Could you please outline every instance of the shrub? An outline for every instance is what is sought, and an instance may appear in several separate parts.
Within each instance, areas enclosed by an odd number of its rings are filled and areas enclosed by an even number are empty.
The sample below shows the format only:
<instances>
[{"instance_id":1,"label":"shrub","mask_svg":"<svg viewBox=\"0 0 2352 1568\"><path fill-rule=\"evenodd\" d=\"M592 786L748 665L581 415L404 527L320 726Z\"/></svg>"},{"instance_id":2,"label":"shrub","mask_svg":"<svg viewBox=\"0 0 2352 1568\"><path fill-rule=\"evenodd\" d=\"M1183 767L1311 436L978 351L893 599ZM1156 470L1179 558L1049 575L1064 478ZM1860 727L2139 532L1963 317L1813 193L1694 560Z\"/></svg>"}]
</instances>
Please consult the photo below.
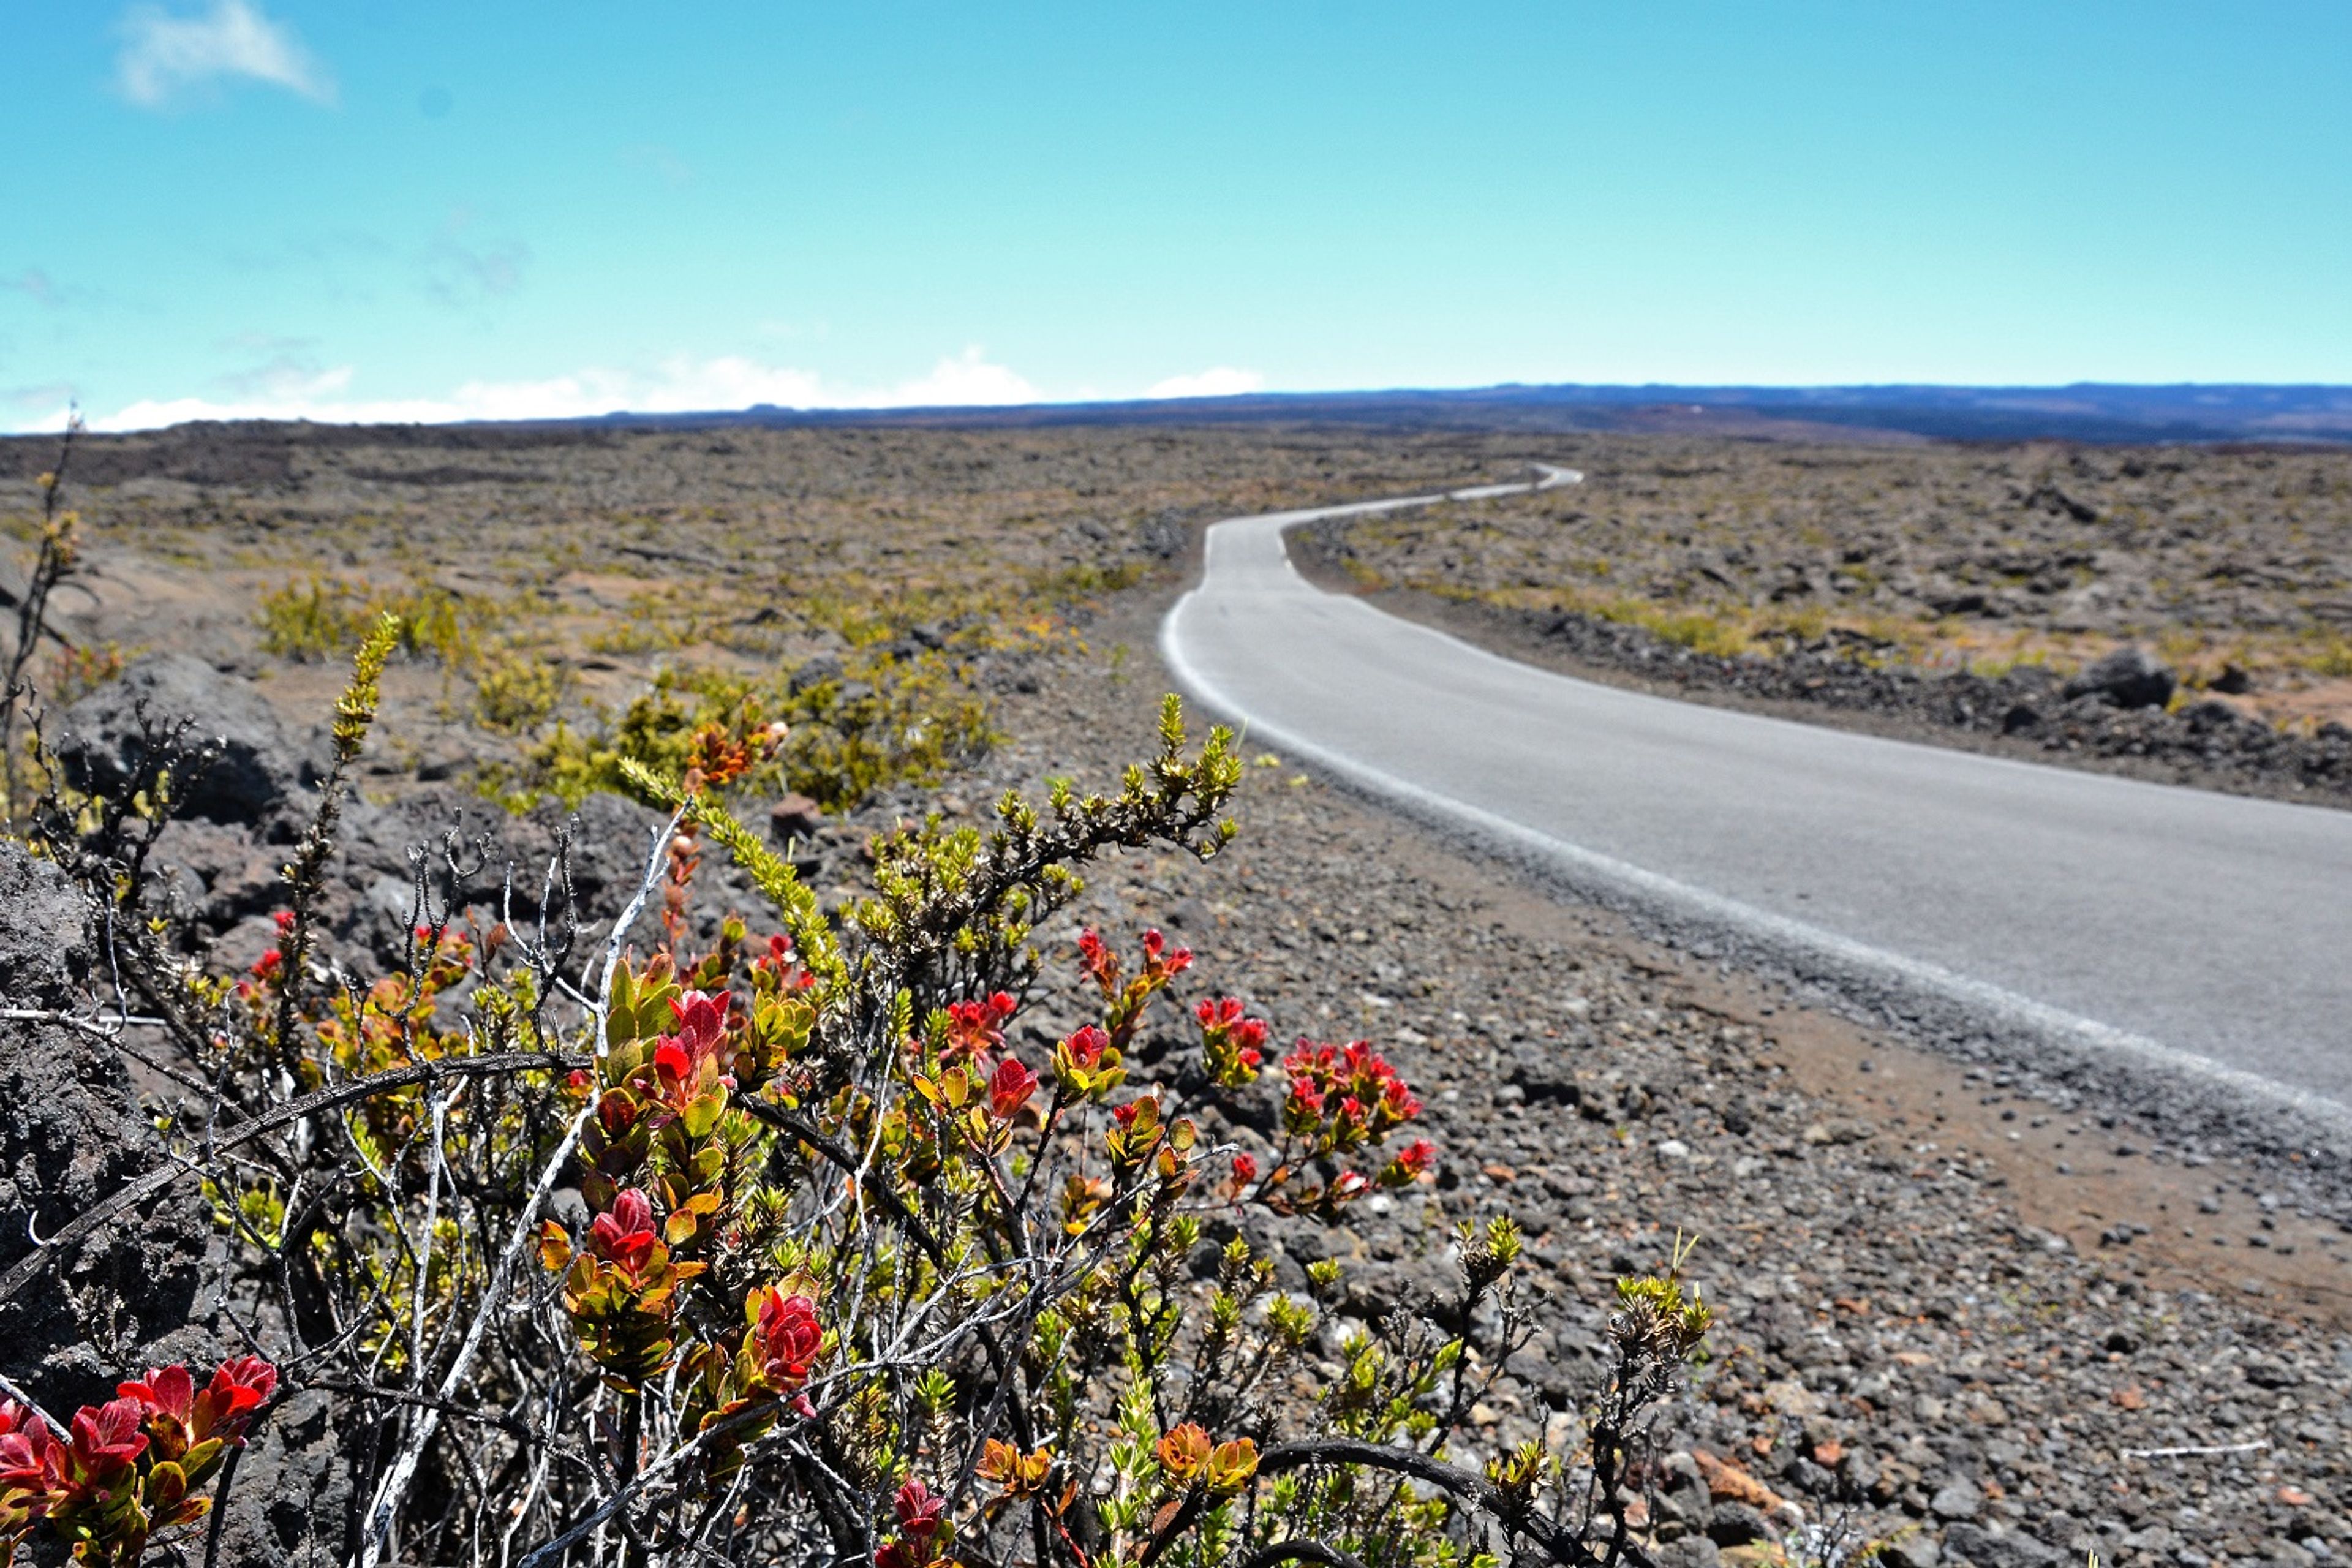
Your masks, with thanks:
<instances>
[{"instance_id":1,"label":"shrub","mask_svg":"<svg viewBox=\"0 0 2352 1568\"><path fill-rule=\"evenodd\" d=\"M453 665L472 658L482 631L502 616L497 608L426 583L388 592L335 576L316 575L263 593L257 615L266 652L304 663L349 654L358 648L381 616L388 612L399 617L399 650L412 658L430 658Z\"/></svg>"},{"instance_id":2,"label":"shrub","mask_svg":"<svg viewBox=\"0 0 2352 1568\"><path fill-rule=\"evenodd\" d=\"M1129 950L1088 931L1074 956L1094 1014L1045 1047L1014 1034L1043 961L1032 931L1079 891L1077 868L1107 848L1161 847L1213 860L1235 831L1222 816L1242 766L1223 729L1191 752L1175 698L1162 707L1158 750L1108 795L1005 795L990 833L924 823L876 840L872 893L829 921L791 869L720 805L723 789L772 761L772 733L712 725L678 757L620 754L610 765L670 810L630 906L592 948L550 870L551 908L512 926L421 900L404 965L363 985L350 954L322 955L315 910L337 817L398 629L387 617L362 644L317 821L293 853L280 944L238 977L190 975L148 895L135 813L121 804L44 808L41 844L104 908L110 964L173 1041L175 1076L215 1088L171 1119L173 1161L71 1221L0 1283L4 1295L192 1170L208 1184L229 1237L223 1310L268 1338L282 1386L331 1396L358 1562L868 1562L881 1568L1018 1562L1073 1568L1483 1563L1505 1553L1580 1564L1623 1558L1643 1416L1706 1330L1707 1311L1670 1278L1621 1283L1612 1368L1576 1456L1529 1445L1465 1466L1466 1422L1528 1331L1512 1279L1521 1238L1505 1215L1458 1230L1459 1289L1340 1326L1341 1268L1318 1262L1292 1295L1236 1223L1254 1209L1331 1217L1378 1187L1410 1191L1431 1174L1412 1089L1368 1044L1301 1042L1282 1057L1279 1112L1260 1137L1244 1103L1266 1068L1268 1024L1212 990L1178 1007L1195 959L1149 931ZM183 1527L203 1463L175 1459L145 1406L90 1416L110 1509L138 1496L91 1560L135 1561L134 1531ZM731 916L700 946L686 917L705 842L730 855L770 903L766 935ZM17 1527L80 1528L40 1489L6 1493ZM638 910L659 895L663 937L642 955L625 945ZM227 1398L273 1392L263 1370L237 1363ZM167 1371L142 1384L173 1412L189 1380Z\"/></svg>"},{"instance_id":3,"label":"shrub","mask_svg":"<svg viewBox=\"0 0 2352 1568\"><path fill-rule=\"evenodd\" d=\"M519 805L550 795L573 805L594 791L635 795L625 770L632 764L682 777L699 738L717 731L742 746L782 727L786 733L740 781L740 787L799 791L830 810L853 806L878 788L897 783L933 784L953 767L982 753L994 741L984 703L961 683L951 662L939 653L906 659L873 653L852 660L844 678L817 681L795 691L783 676L757 679L709 668L667 669L610 724L584 731L562 724L529 752L520 768L487 775L490 790Z\"/></svg>"},{"instance_id":4,"label":"shrub","mask_svg":"<svg viewBox=\"0 0 2352 1568\"><path fill-rule=\"evenodd\" d=\"M110 641L101 645L61 647L50 658L42 693L50 707L66 707L91 691L120 678L125 667L125 655L119 645Z\"/></svg>"},{"instance_id":5,"label":"shrub","mask_svg":"<svg viewBox=\"0 0 2352 1568\"><path fill-rule=\"evenodd\" d=\"M277 1369L259 1357L229 1359L200 1390L184 1364L150 1370L143 1379L121 1384L117 1398L101 1406L84 1406L62 1430L25 1404L0 1400L0 1562L7 1562L25 1536L42 1524L71 1546L76 1560L106 1566L139 1563L151 1533L193 1524L209 1512L214 1500L199 1494L244 1440L277 1385Z\"/></svg>"},{"instance_id":6,"label":"shrub","mask_svg":"<svg viewBox=\"0 0 2352 1568\"><path fill-rule=\"evenodd\" d=\"M534 732L549 722L571 686L570 671L565 667L512 647L494 648L482 661L477 673L473 713L480 726L502 733L523 734Z\"/></svg>"},{"instance_id":7,"label":"shrub","mask_svg":"<svg viewBox=\"0 0 2352 1568\"><path fill-rule=\"evenodd\" d=\"M26 792L18 739L30 695L26 674L45 638L56 636L47 623L47 609L55 588L71 575L79 562L79 513L63 504L64 482L83 424L78 410L70 410L55 467L38 477L42 510L34 559L27 565L24 588L15 598L16 627L4 682L0 680L0 813L13 827Z\"/></svg>"},{"instance_id":8,"label":"shrub","mask_svg":"<svg viewBox=\"0 0 2352 1568\"><path fill-rule=\"evenodd\" d=\"M1123 590L1143 580L1149 571L1142 562L1125 560L1105 565L1094 563L1080 563L1052 571L1040 571L1030 573L1028 584L1033 596L1053 603L1066 605Z\"/></svg>"},{"instance_id":9,"label":"shrub","mask_svg":"<svg viewBox=\"0 0 2352 1568\"><path fill-rule=\"evenodd\" d=\"M2325 678L2340 678L2352 676L2352 638L2331 635L2310 638L2310 649L2300 661L2308 671Z\"/></svg>"}]
</instances>

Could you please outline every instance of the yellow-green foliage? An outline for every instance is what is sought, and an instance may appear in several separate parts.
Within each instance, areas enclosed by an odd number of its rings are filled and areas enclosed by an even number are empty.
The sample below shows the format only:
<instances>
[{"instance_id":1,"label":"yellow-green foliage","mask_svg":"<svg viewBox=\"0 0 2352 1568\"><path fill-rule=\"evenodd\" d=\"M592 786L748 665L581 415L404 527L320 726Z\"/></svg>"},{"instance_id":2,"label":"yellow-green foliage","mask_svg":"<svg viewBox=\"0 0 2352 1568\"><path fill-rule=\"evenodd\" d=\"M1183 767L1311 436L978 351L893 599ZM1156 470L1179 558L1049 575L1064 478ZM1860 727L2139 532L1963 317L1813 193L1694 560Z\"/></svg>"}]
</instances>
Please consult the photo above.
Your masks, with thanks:
<instances>
[{"instance_id":1,"label":"yellow-green foliage","mask_svg":"<svg viewBox=\"0 0 2352 1568\"><path fill-rule=\"evenodd\" d=\"M954 765L981 753L993 742L984 704L957 679L952 664L939 655L909 660L872 658L853 661L844 680L824 681L793 694L782 674L757 679L710 668L667 670L613 722L584 731L560 722L511 775L493 772L484 783L512 805L523 805L550 795L574 805L593 792L636 794L621 767L627 760L668 778L685 773L695 733L713 724L740 738L782 721L791 731L774 756L737 781L737 789L796 789L829 809L846 809L883 785L902 782L934 783Z\"/></svg>"},{"instance_id":2,"label":"yellow-green foliage","mask_svg":"<svg viewBox=\"0 0 2352 1568\"><path fill-rule=\"evenodd\" d=\"M536 731L551 719L571 685L571 673L565 667L511 646L489 649L477 668L474 718L482 727L503 733L525 734Z\"/></svg>"},{"instance_id":3,"label":"yellow-green foliage","mask_svg":"<svg viewBox=\"0 0 2352 1568\"><path fill-rule=\"evenodd\" d=\"M1748 629L1731 618L1705 610L1676 611L1634 598L1605 601L1596 611L1608 620L1640 626L1666 640L1716 657L1735 657L1750 651L1753 643Z\"/></svg>"},{"instance_id":4,"label":"yellow-green foliage","mask_svg":"<svg viewBox=\"0 0 2352 1568\"><path fill-rule=\"evenodd\" d=\"M264 594L257 615L266 651L299 661L331 658L358 647L380 616L389 612L400 617L399 650L412 658L430 657L453 664L473 653L480 630L503 616L498 607L464 598L429 583L388 591L336 576L314 576Z\"/></svg>"},{"instance_id":5,"label":"yellow-green foliage","mask_svg":"<svg viewBox=\"0 0 2352 1568\"><path fill-rule=\"evenodd\" d=\"M62 648L52 657L40 693L51 708L62 708L121 675L125 663L125 655L119 643L109 641L100 645L85 645Z\"/></svg>"},{"instance_id":6,"label":"yellow-green foliage","mask_svg":"<svg viewBox=\"0 0 2352 1568\"><path fill-rule=\"evenodd\" d=\"M1129 559L1104 567L1092 563L1078 563L1056 571L1032 573L1029 584L1035 595L1059 605L1130 587L1145 576L1144 564Z\"/></svg>"},{"instance_id":7,"label":"yellow-green foliage","mask_svg":"<svg viewBox=\"0 0 2352 1568\"><path fill-rule=\"evenodd\" d=\"M1927 644L1930 628L1890 616L1834 616L1817 605L1756 608L1730 603L1672 604L1629 595L1603 595L1568 589L1544 595L1537 603L1644 629L1662 639L1708 656L1726 658L1781 653L1790 645L1813 645L1833 630L1850 635L1843 656L1865 664L1884 663L1885 650L1898 647L1916 653ZM1528 602L1522 595L1438 588L1450 596L1522 605Z\"/></svg>"},{"instance_id":8,"label":"yellow-green foliage","mask_svg":"<svg viewBox=\"0 0 2352 1568\"><path fill-rule=\"evenodd\" d=\"M817 900L791 865L704 790L688 795L677 779L657 773L634 759L623 759L618 767L634 793L698 824L721 845L781 915L803 966L824 984L836 987L846 982L849 974L838 944Z\"/></svg>"},{"instance_id":9,"label":"yellow-green foliage","mask_svg":"<svg viewBox=\"0 0 2352 1568\"><path fill-rule=\"evenodd\" d=\"M1997 679L2020 668L2039 667L2057 668L2070 661L2055 660L2048 648L2035 647L2021 647L2000 654L1983 656L1969 660L1966 667L1971 673L1987 679Z\"/></svg>"},{"instance_id":10,"label":"yellow-green foliage","mask_svg":"<svg viewBox=\"0 0 2352 1568\"><path fill-rule=\"evenodd\" d=\"M1758 637L1771 635L1805 635L1791 626L1768 625L1749 612L1703 607L1678 609L1632 595L1563 595L1560 607L1570 608L1615 623L1639 626L1665 640L1715 657L1735 657L1753 651Z\"/></svg>"},{"instance_id":11,"label":"yellow-green foliage","mask_svg":"<svg viewBox=\"0 0 2352 1568\"><path fill-rule=\"evenodd\" d=\"M364 631L355 657L352 679L337 700L331 731L340 758L354 757L375 717L381 698L381 676L392 652L402 639L404 628L400 617L389 611L380 614Z\"/></svg>"},{"instance_id":12,"label":"yellow-green foliage","mask_svg":"<svg viewBox=\"0 0 2352 1568\"><path fill-rule=\"evenodd\" d=\"M2318 640L2314 649L2300 661L2305 668L2314 674L2330 678L2352 677L2352 640L2340 637L2328 637Z\"/></svg>"}]
</instances>

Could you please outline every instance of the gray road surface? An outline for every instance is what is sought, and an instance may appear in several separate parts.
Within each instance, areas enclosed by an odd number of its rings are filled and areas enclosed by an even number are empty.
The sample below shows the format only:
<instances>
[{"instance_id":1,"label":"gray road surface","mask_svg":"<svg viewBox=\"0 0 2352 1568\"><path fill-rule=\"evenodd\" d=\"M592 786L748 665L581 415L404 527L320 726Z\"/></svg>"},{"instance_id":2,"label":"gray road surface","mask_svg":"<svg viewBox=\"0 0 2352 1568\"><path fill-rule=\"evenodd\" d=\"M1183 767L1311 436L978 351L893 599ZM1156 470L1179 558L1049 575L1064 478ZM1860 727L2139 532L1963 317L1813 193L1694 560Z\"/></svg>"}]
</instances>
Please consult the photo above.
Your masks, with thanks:
<instances>
[{"instance_id":1,"label":"gray road surface","mask_svg":"<svg viewBox=\"0 0 2352 1568\"><path fill-rule=\"evenodd\" d=\"M1748 942L1890 994L1934 1003L2123 1065L2225 1086L2257 1101L2289 1101L2340 1128L2352 1119L2352 813L2244 799L1847 733L1599 686L1516 663L1306 583L1285 554L1283 531L1321 518L1429 504L1430 495L1230 520L1208 531L1203 579L1167 616L1161 650L1177 679L1264 744L1331 770L1413 812L1498 844L1589 890ZM1572 470L1545 468L1542 487L1578 481ZM1498 485L1454 494L1463 500L1530 489Z\"/></svg>"}]
</instances>

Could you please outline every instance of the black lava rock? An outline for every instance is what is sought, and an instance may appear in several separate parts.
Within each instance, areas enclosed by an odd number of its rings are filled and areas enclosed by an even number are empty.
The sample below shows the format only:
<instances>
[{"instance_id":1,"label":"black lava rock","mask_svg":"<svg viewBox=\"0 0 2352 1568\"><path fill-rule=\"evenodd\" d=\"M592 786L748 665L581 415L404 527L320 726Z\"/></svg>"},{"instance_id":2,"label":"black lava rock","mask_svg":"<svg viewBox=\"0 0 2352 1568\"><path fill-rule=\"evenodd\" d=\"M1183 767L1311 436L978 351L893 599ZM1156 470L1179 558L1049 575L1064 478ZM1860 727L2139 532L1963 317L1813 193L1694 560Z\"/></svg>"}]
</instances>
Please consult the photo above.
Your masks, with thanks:
<instances>
[{"instance_id":1,"label":"black lava rock","mask_svg":"<svg viewBox=\"0 0 2352 1568\"><path fill-rule=\"evenodd\" d=\"M0 1337L9 1373L53 1412L108 1398L126 1369L220 1354L218 1341L192 1321L212 1226L209 1209L192 1178L69 1247L45 1276L0 1306ZM122 1058L106 1043L54 1023L0 1019L0 1101L11 1109L0 1121L0 1269L16 1265L32 1249L35 1237L50 1237L130 1182L169 1163L152 1124L140 1113ZM15 844L0 844L0 1005L34 1011L71 1007L75 976L91 964L80 898L56 866L31 858ZM110 1343L101 1349L83 1329L92 1321L107 1324Z\"/></svg>"},{"instance_id":2,"label":"black lava rock","mask_svg":"<svg viewBox=\"0 0 2352 1568\"><path fill-rule=\"evenodd\" d=\"M1736 1501L1719 1500L1714 1506L1706 1534L1720 1546L1734 1546L1775 1539L1778 1533L1761 1513L1750 1505Z\"/></svg>"},{"instance_id":3,"label":"black lava rock","mask_svg":"<svg viewBox=\"0 0 2352 1568\"><path fill-rule=\"evenodd\" d=\"M2068 698L2090 696L2116 708L2162 708L2169 701L2177 683L2174 672L2143 649L2134 647L2120 647L2090 666L2063 688Z\"/></svg>"},{"instance_id":4,"label":"black lava rock","mask_svg":"<svg viewBox=\"0 0 2352 1568\"><path fill-rule=\"evenodd\" d=\"M844 668L840 660L829 655L820 655L804 661L794 668L788 679L788 689L794 696L823 684L840 682L844 677Z\"/></svg>"},{"instance_id":5,"label":"black lava rock","mask_svg":"<svg viewBox=\"0 0 2352 1568\"><path fill-rule=\"evenodd\" d=\"M2053 1568L2060 1559L2059 1552L2033 1537L2016 1531L2000 1532L1970 1523L1954 1523L1946 1532L1942 1544L1946 1562L1959 1561L1979 1568Z\"/></svg>"},{"instance_id":6,"label":"black lava rock","mask_svg":"<svg viewBox=\"0 0 2352 1568\"><path fill-rule=\"evenodd\" d=\"M187 721L190 742L217 742L220 753L208 768L177 782L183 814L216 822L254 824L292 806L303 809L321 771L288 735L269 704L247 682L185 654L162 653L137 660L120 679L68 709L55 750L74 787L97 794L119 790L134 779L153 733L166 733L178 721Z\"/></svg>"}]
</instances>

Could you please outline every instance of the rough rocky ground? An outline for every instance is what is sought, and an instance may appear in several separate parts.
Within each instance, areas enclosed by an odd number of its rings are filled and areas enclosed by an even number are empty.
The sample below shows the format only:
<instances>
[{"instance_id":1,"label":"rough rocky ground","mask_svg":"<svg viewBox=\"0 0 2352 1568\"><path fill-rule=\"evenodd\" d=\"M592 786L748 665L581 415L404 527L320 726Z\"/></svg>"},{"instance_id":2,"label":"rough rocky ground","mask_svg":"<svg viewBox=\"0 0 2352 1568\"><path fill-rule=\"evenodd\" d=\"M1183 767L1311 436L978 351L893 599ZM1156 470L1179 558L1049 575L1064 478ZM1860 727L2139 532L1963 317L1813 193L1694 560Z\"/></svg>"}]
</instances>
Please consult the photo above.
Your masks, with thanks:
<instances>
[{"instance_id":1,"label":"rough rocky ground","mask_svg":"<svg viewBox=\"0 0 2352 1568\"><path fill-rule=\"evenodd\" d=\"M1743 624L1755 633L1815 617L1867 630L1872 616L1930 627L1921 643L1970 655L2061 656L2101 641L2189 633L2214 640L2209 653L2269 655L2284 677L2294 652L2321 653L2352 624L2352 454L2335 447L2081 447L2054 443L1843 445L1595 437L1565 438L1555 459L1584 471L1582 485L1475 510L1370 519L1352 531L1365 566L1398 582L1441 575L1479 591L1586 589L1718 609L1773 612Z\"/></svg>"},{"instance_id":2,"label":"rough rocky ground","mask_svg":"<svg viewBox=\"0 0 2352 1568\"><path fill-rule=\"evenodd\" d=\"M1799 1527L1885 1538L1899 1563L2123 1563L2330 1562L2352 1551L2352 1238L2256 1166L2166 1153L2168 1131L2016 1097L2016 1083L1860 1029L1753 978L1648 943L1607 914L1560 904L1278 762L1249 769L1239 844L1212 867L1138 855L1102 867L1084 904L1046 935L1066 947L1082 921L1124 934L1157 923L1200 952L1196 989L1237 992L1289 1036L1374 1039L1422 1089L1444 1165L1434 1188L1361 1206L1337 1230L1297 1220L1265 1227L1289 1276L1326 1255L1348 1261L1360 1304L1442 1281L1452 1221L1508 1209L1531 1236L1537 1333L1478 1418L1486 1442L1564 1436L1599 1371L1598 1335L1614 1275L1660 1265L1679 1230L1700 1236L1690 1269L1721 1313L1709 1360L1664 1419L1654 1519L1661 1560L1699 1564ZM1161 676L1149 652L1165 588L1129 590L997 695L1008 744L944 791L952 814L1054 773L1097 779L1144 749ZM281 726L256 723L251 768L161 851L229 963L265 944L282 844L303 811L308 691L278 678L260 684ZM80 1201L121 1173L87 1157L61 1169L34 1147L70 1122L82 1141L136 1154L135 1072L73 1054L55 1033L13 1029L0 1053L18 1104L57 1109L8 1121L0 1236ZM406 920L407 847L463 811L525 867L547 852L561 813L503 822L451 784L419 780L389 735L336 879L331 923L353 949L391 943ZM805 872L835 898L858 879L864 834L934 797L900 789L835 822L802 824ZM618 889L643 813L608 799L593 805L584 895ZM52 999L71 978L70 945L33 935L0 956L11 994ZM137 1360L172 1309L164 1298L118 1328L117 1359ZM280 1484L290 1493L326 1436L295 1422ZM1046 991L1029 1019L1034 1041L1075 1016L1069 993ZM205 689L202 664L178 677L215 711L240 700ZM711 901L741 903L741 886L714 868ZM93 1368L44 1367L62 1391ZM2223 1452L2147 1458L2143 1450L2187 1447Z\"/></svg>"},{"instance_id":3,"label":"rough rocky ground","mask_svg":"<svg viewBox=\"0 0 2352 1568\"><path fill-rule=\"evenodd\" d=\"M956 431L873 429L361 428L212 425L85 441L71 468L89 570L58 596L59 626L84 647L180 648L289 684L298 701L331 696L333 663L267 649L255 614L317 584L362 602L428 594L447 617L433 660L396 668L388 697L409 755L451 776L563 723L593 725L661 668L755 671L953 630L1015 638L1072 598L1165 574L1194 522L1232 512L1448 484L1541 457L1581 467L1585 483L1544 496L1371 520L1311 536L1332 575L1486 642L1583 673L1895 733L2286 797L2341 801L2352 778L2352 456L2326 449L2123 448L1559 435L1310 427ZM2170 697L2067 689L2080 668L2118 647L2143 647L2180 678ZM0 529L24 533L52 441L0 439ZM76 675L40 668L49 688Z\"/></svg>"},{"instance_id":4,"label":"rough rocky ground","mask_svg":"<svg viewBox=\"0 0 2352 1568\"><path fill-rule=\"evenodd\" d=\"M1585 483L1544 496L1322 525L1299 537L1300 555L1330 583L1381 594L1382 604L1504 649L1595 677L1918 738L2222 788L2339 803L2352 792L2352 457L2330 450L1745 444L1617 438L1569 441L1558 457L1585 468ZM2095 667L2119 652L2165 679L2099 679Z\"/></svg>"}]
</instances>

